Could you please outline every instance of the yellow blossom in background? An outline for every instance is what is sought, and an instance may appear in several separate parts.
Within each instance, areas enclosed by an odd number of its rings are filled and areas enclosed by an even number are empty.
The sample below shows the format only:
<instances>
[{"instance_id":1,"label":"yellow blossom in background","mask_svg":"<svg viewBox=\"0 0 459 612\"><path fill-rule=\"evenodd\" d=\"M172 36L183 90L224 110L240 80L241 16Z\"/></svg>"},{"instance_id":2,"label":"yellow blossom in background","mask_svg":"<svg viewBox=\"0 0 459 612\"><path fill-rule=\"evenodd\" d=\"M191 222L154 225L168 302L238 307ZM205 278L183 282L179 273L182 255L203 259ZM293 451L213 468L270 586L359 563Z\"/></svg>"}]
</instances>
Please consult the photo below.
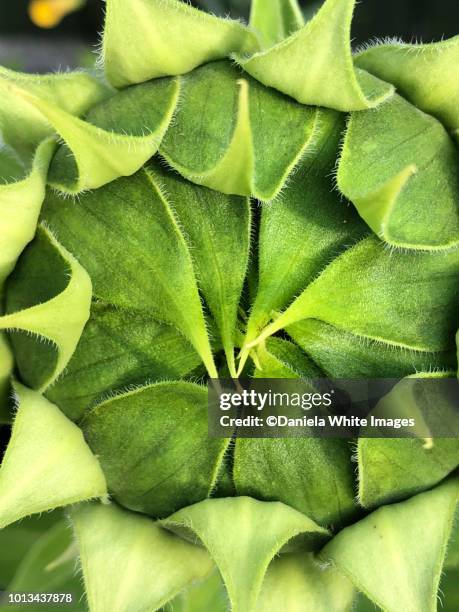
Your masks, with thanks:
<instances>
[{"instance_id":1,"label":"yellow blossom in background","mask_svg":"<svg viewBox=\"0 0 459 612\"><path fill-rule=\"evenodd\" d=\"M33 23L38 26L44 28L52 28L58 25L65 16L70 13L79 9L85 4L85 0L31 0L29 4L29 15Z\"/></svg>"}]
</instances>

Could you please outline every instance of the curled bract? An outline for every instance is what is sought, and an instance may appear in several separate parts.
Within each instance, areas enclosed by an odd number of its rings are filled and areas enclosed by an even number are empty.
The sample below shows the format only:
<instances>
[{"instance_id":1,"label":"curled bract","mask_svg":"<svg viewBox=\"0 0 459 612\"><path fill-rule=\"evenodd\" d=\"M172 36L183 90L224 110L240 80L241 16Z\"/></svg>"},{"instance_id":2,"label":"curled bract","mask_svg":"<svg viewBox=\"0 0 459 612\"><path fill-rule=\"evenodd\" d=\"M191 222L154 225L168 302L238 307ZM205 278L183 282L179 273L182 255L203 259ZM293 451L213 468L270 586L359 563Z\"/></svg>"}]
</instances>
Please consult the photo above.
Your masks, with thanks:
<instances>
[{"instance_id":1,"label":"curled bract","mask_svg":"<svg viewBox=\"0 0 459 612\"><path fill-rule=\"evenodd\" d=\"M366 71L354 67L350 41L350 29L355 0L327 0L316 15L308 23L285 39L272 47L246 57L239 55L235 59L251 75L265 85L276 88L304 104L329 107L342 111L355 111L375 107L390 97L394 91L393 85L382 81Z\"/></svg>"},{"instance_id":2,"label":"curled bract","mask_svg":"<svg viewBox=\"0 0 459 612\"><path fill-rule=\"evenodd\" d=\"M273 199L282 190L292 171L303 157L313 150L320 119L320 111L303 106L273 90L268 89L228 62L215 62L199 68L183 79L181 103L175 117L160 146L160 153L172 167L194 183L201 184L224 193L251 196L263 200ZM269 116L270 120L269 128L266 122Z\"/></svg>"},{"instance_id":3,"label":"curled bract","mask_svg":"<svg viewBox=\"0 0 459 612\"><path fill-rule=\"evenodd\" d=\"M417 107L439 119L450 132L459 129L459 35L449 39L429 44L408 44L400 42L390 42L368 47L357 54L354 60L356 65L370 72L380 78L395 85L398 92Z\"/></svg>"},{"instance_id":4,"label":"curled bract","mask_svg":"<svg viewBox=\"0 0 459 612\"><path fill-rule=\"evenodd\" d=\"M381 239L395 247L425 250L443 250L455 247L459 244L459 155L457 149L443 125L432 116L426 114L396 95L391 100L375 110L352 114L349 120L343 143L337 175L337 187L353 202L362 218Z\"/></svg>"},{"instance_id":5,"label":"curled bract","mask_svg":"<svg viewBox=\"0 0 459 612\"><path fill-rule=\"evenodd\" d=\"M262 502L246 497L220 499L209 499L180 510L161 522L165 527L192 540L197 537L199 542L206 548L219 569L226 586L234 612L254 612L265 574L271 561L282 549L295 550L295 544L304 550L313 550L328 538L328 532L302 514L279 502ZM264 525L264 537L260 538L260 525Z\"/></svg>"},{"instance_id":6,"label":"curled bract","mask_svg":"<svg viewBox=\"0 0 459 612\"><path fill-rule=\"evenodd\" d=\"M7 115L9 106L18 105L27 115L36 134L31 136L30 148L43 136L54 134L62 143L52 162L48 178L51 185L66 193L79 193L85 190L97 188L121 176L133 174L151 157L155 154L171 120L178 100L179 86L175 80L154 85L155 104L149 96L152 85L144 84L97 104L92 103L90 112L83 119L67 110L56 95L50 96L46 87L25 87L21 79L13 79L5 84L0 78L0 85L8 95L0 109L0 119L5 107ZM15 140L20 136L6 131L5 138L20 152L21 148Z\"/></svg>"},{"instance_id":7,"label":"curled bract","mask_svg":"<svg viewBox=\"0 0 459 612\"><path fill-rule=\"evenodd\" d=\"M0 170L2 178L7 182L0 184L0 292L1 294L4 282L13 269L19 256L27 244L33 239L42 204L45 196L45 189L50 160L54 150L54 141L48 138L38 146L32 159L30 168L26 168L5 150L0 151ZM12 161L15 165L14 171L12 167Z\"/></svg>"},{"instance_id":8,"label":"curled bract","mask_svg":"<svg viewBox=\"0 0 459 612\"><path fill-rule=\"evenodd\" d=\"M17 396L18 408L13 427L12 436L0 469L0 529L29 515L90 499L105 497L107 493L105 478L98 461L87 446L80 428L65 417L59 409L40 394L15 382L14 388Z\"/></svg>"},{"instance_id":9,"label":"curled bract","mask_svg":"<svg viewBox=\"0 0 459 612\"><path fill-rule=\"evenodd\" d=\"M129 608L137 610L156 610L164 605L183 589L188 588L195 582L205 579L213 569L213 563L205 551L175 536L148 518L122 509L114 504L106 505L92 503L78 505L71 509L70 517L80 549L81 563L89 605L92 612L124 612ZM101 571L102 566L108 573Z\"/></svg>"},{"instance_id":10,"label":"curled bract","mask_svg":"<svg viewBox=\"0 0 459 612\"><path fill-rule=\"evenodd\" d=\"M239 22L215 17L192 7L178 0L131 0L128 4L123 0L108 0L102 51L102 58L107 78L117 88L166 76L184 74L205 63L227 57L233 52L249 53L259 49L259 44L256 35Z\"/></svg>"},{"instance_id":11,"label":"curled bract","mask_svg":"<svg viewBox=\"0 0 459 612\"><path fill-rule=\"evenodd\" d=\"M51 366L39 365L39 359L29 365L31 379L42 392L53 383L64 370L74 352L88 318L92 294L92 286L90 278L86 271L78 262L56 239L50 231L43 227L38 230L36 241L42 243L44 256L41 262L35 262L29 257L23 258L21 267L26 277L28 271L35 280L35 296L23 281L18 269L11 283L16 286L15 298L7 300L7 314L0 317L0 330L19 331L36 336L56 346L57 352ZM17 337L13 334L12 342L20 344L27 341L27 335ZM48 285L54 271L56 280Z\"/></svg>"}]
</instances>

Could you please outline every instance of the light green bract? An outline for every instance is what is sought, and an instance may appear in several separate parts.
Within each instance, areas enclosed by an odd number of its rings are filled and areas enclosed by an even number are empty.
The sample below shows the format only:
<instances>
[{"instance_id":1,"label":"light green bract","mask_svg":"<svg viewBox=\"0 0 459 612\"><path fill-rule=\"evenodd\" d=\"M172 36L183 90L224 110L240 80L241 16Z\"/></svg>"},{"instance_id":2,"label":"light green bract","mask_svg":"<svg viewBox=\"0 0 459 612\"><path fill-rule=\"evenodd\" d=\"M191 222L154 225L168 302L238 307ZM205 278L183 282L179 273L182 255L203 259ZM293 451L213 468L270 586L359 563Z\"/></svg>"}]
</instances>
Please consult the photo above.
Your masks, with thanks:
<instances>
[{"instance_id":1,"label":"light green bract","mask_svg":"<svg viewBox=\"0 0 459 612\"><path fill-rule=\"evenodd\" d=\"M85 594L74 607L92 612L226 612L363 612L376 606L386 612L435 612L442 589L447 611L459 606L458 484L459 444L457 436L439 440L432 432L436 421L449 419L457 408L449 396L416 392L425 378L456 378L459 317L459 38L423 45L380 43L352 54L350 32L355 0L328 0L306 24L296 0L252 0L249 25L207 14L179 0L107 0L100 75L78 72L33 76L0 68L0 439L10 439L0 468L0 590L82 593L74 563L79 562ZM402 439L365 437L352 440L325 438L216 438L208 435L206 383L237 377L261 378L304 379L314 392L319 378L399 380L371 411L376 416L390 404L398 416L419 415L413 437Z\"/></svg>"},{"instance_id":2,"label":"light green bract","mask_svg":"<svg viewBox=\"0 0 459 612\"><path fill-rule=\"evenodd\" d=\"M63 415L61 411L39 394L17 384L18 404L18 411L15 418L11 440L0 469L0 489L2 493L0 504L0 525L3 527L27 515L52 509L84 500L106 496L107 491L104 476L97 460L84 441L81 430Z\"/></svg>"},{"instance_id":3,"label":"light green bract","mask_svg":"<svg viewBox=\"0 0 459 612\"><path fill-rule=\"evenodd\" d=\"M264 84L282 91L304 104L328 107L343 111L360 110L375 107L393 94L395 87L354 66L352 58L350 40L350 29L355 0L327 0L311 21L276 45L247 57L238 56L237 60L247 72Z\"/></svg>"}]
</instances>

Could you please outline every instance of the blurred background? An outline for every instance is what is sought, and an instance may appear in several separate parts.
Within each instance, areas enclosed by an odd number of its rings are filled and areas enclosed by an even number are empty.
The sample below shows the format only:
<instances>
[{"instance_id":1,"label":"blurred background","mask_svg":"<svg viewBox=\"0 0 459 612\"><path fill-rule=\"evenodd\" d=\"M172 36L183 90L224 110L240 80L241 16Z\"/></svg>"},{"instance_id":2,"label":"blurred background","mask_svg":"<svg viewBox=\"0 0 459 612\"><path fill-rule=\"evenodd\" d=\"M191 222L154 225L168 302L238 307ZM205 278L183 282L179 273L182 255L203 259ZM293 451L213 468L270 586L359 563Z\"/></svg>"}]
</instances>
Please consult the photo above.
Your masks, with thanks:
<instances>
[{"instance_id":1,"label":"blurred background","mask_svg":"<svg viewBox=\"0 0 459 612\"><path fill-rule=\"evenodd\" d=\"M0 63L14 69L37 72L80 66L90 67L95 61L94 53L103 22L104 0L0 0ZM406 41L430 41L449 37L459 33L459 0L362 0L357 7L353 27L353 36L355 46L376 37L397 36ZM251 0L193 0L193 4L218 14L247 19ZM314 13L322 3L317 0L300 0L307 18Z\"/></svg>"}]
</instances>

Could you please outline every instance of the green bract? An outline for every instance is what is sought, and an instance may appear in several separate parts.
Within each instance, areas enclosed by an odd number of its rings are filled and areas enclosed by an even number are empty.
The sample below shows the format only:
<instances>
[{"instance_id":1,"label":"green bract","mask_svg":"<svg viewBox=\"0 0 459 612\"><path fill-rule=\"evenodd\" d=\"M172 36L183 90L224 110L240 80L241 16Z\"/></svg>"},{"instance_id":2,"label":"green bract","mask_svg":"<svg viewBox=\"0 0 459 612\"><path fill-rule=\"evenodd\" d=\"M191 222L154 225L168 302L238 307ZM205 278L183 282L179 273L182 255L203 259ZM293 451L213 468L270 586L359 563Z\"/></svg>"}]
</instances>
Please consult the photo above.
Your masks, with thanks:
<instances>
[{"instance_id":1,"label":"green bract","mask_svg":"<svg viewBox=\"0 0 459 612\"><path fill-rule=\"evenodd\" d=\"M379 44L352 55L349 32L355 0L328 0L306 25L295 0L253 0L250 25L207 15L178 0L108 0L102 55L107 82L82 72L37 77L0 70L0 292L0 420L13 428L0 471L0 538L10 565L18 563L9 543L42 534L15 573L7 569L0 590L77 590L69 564L78 556L91 612L147 612L168 605L172 611L307 612L365 610L369 600L387 612L431 612L436 610L440 576L446 570L446 611L455 609L459 554L453 523L458 499L459 440L431 439L428 429L414 439L221 439L208 437L206 379L219 377L310 378L389 378L457 376L456 334L459 322L459 38L428 45ZM26 516L66 506L74 532L72 540L60 515L42 528Z\"/></svg>"}]
</instances>

